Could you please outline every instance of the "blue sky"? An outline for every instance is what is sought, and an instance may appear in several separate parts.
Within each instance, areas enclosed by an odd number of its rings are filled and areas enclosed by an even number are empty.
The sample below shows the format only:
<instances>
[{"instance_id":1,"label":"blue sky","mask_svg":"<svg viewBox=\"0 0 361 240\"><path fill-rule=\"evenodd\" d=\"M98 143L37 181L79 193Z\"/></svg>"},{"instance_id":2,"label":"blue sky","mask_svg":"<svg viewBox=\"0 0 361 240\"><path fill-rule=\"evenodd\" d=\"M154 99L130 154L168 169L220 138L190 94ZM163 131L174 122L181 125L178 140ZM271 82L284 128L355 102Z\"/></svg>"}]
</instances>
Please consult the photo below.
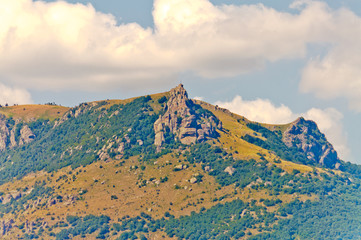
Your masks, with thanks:
<instances>
[{"instance_id":1,"label":"blue sky","mask_svg":"<svg viewBox=\"0 0 361 240\"><path fill-rule=\"evenodd\" d=\"M88 101L112 98L125 98L168 90L180 82L184 84L190 95L228 108L253 120L271 123L287 123L300 116L315 120L344 160L361 163L360 135L361 83L361 2L356 0L340 1L236 0L158 0L154 1L146 0L121 1L117 0L69 1L64 2L20 0L0 0L0 19L3 24L0 28L0 58L3 63L0 67L0 103L36 103L55 102L69 107Z\"/></svg>"}]
</instances>

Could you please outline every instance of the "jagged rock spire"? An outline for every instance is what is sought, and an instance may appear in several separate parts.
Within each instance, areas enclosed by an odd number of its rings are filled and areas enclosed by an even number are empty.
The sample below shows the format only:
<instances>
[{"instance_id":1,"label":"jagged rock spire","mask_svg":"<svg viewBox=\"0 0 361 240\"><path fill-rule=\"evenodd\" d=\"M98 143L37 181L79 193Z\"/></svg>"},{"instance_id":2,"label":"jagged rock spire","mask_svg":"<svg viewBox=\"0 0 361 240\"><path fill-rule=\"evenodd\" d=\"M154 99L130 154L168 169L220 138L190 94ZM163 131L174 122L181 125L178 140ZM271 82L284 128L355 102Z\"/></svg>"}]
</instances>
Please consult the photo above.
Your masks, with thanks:
<instances>
[{"instance_id":1,"label":"jagged rock spire","mask_svg":"<svg viewBox=\"0 0 361 240\"><path fill-rule=\"evenodd\" d=\"M184 144L191 144L200 141L206 140L207 137L212 137L217 136L216 127L219 120L212 116L202 116L196 113L194 103L188 98L188 94L181 83L178 86L170 90L169 94L169 98L167 102L165 114L159 117L159 119L154 123L155 137L155 145L159 147L164 143L166 137L164 137L168 130L172 133Z\"/></svg>"}]
</instances>

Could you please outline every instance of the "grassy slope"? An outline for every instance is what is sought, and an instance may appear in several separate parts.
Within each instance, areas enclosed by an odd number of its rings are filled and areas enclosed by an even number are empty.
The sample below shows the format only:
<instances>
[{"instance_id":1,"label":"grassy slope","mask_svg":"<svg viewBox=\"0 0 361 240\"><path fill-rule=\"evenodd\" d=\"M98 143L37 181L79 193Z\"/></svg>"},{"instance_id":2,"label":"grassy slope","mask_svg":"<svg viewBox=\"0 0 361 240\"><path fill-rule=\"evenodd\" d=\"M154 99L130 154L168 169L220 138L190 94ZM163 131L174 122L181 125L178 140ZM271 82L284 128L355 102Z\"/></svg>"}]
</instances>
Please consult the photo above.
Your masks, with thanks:
<instances>
[{"instance_id":1,"label":"grassy slope","mask_svg":"<svg viewBox=\"0 0 361 240\"><path fill-rule=\"evenodd\" d=\"M184 215L188 215L193 211L199 211L201 207L209 208L220 202L213 199L220 197L222 202L231 201L238 198L247 201L271 198L265 190L259 191L248 188L235 192L233 185L221 188L214 178L205 173L199 165L190 166L185 170L175 172L173 167L179 164L186 164L183 159L178 157L177 152L164 156L152 165L145 165L145 170L141 170L142 164L138 162L137 157L133 157L126 161L123 166L119 166L120 161L99 162L73 170L67 167L52 174L41 172L31 174L23 179L0 186L0 192L9 193L19 188L32 187L36 181L43 181L55 190L55 195L78 197L80 199L72 203L58 203L52 206L39 206L50 199L43 199L40 204L16 215L8 214L5 218L14 220L19 224L25 220L34 221L39 218L43 218L50 226L63 219L69 214L83 216L90 214L98 215L103 214L110 216L113 220L128 215L132 217L137 216L142 212L146 212L155 218L161 218L166 211L177 217ZM305 172L313 171L313 168L299 164L281 160L281 163L275 163L279 158L268 151L244 141L240 137L246 134L255 134L252 130L246 127L248 120L240 116L228 113L211 105L202 102L198 102L203 107L213 112L223 123L224 131L220 133L219 142L215 143L232 152L238 159L254 159L259 160L263 157L289 172L295 169ZM289 202L296 198L303 200L314 199L316 196L305 196L294 194L277 196L284 202ZM196 173L204 175L203 182L194 184L189 183L189 179ZM155 101L167 93L152 95L153 101L152 106L155 112L161 108ZM133 99L126 100L107 100L109 106L116 104L126 104ZM166 175L170 179L166 182L156 185L151 179L159 180ZM151 238L156 239L164 234L163 232L152 233ZM138 186L144 180L149 182L141 188ZM67 175L69 180L59 179L62 175ZM269 207L269 211L276 211L277 207ZM111 200L111 195L116 195L118 199ZM83 190L88 190L84 195L78 194ZM52 216L56 216L55 220L51 220ZM137 169L132 168L137 165Z\"/></svg>"},{"instance_id":2,"label":"grassy slope","mask_svg":"<svg viewBox=\"0 0 361 240\"><path fill-rule=\"evenodd\" d=\"M69 204L65 202L49 206L45 203L50 199L42 199L40 203L29 209L16 215L6 214L3 219L14 219L18 225L26 220L33 221L42 217L50 226L63 219L69 214L83 216L90 214L98 215L103 214L110 216L113 221L126 215L137 216L142 212L146 212L155 218L161 218L166 211L177 217L183 215L188 215L193 211L199 211L202 207L209 208L219 203L215 198L222 198L221 202L230 201L238 198L248 202L252 200L267 199L273 199L265 190L257 191L248 187L235 193L233 185L221 188L214 178L205 173L199 165L190 166L185 170L174 172L174 166L181 164L186 164L182 158L177 157L179 153L175 152L158 159L157 164L145 165L145 170L141 170L142 164L138 162L137 157L133 157L126 161L123 166L119 166L120 160L94 163L88 166L75 169L65 168L52 174L41 172L31 174L21 180L14 181L0 186L0 191L6 194L20 188L32 187L36 181L44 181L55 190L55 194L63 196L74 196L80 198L74 202ZM221 137L216 141L210 141L226 149L237 158L246 160L251 159L260 160L264 158L290 173L295 169L301 172L312 172L314 168L280 159L271 152L249 143L241 139L244 134L257 134L245 125L250 121L242 117L228 112L203 102L197 101L203 107L211 111L222 121L224 130L219 132ZM30 106L19 106L0 109L4 114L28 121L34 118L41 118L55 119L69 109L56 106L32 105ZM313 195L308 196L295 194L285 195L276 196L286 203L298 198L304 201L308 199L316 199ZM168 93L161 93L152 95L153 100L152 107L156 114L162 107L155 101ZM203 182L194 184L189 183L189 179L196 173L204 175ZM125 104L133 100L131 98L126 100L107 100L107 107L116 104ZM166 176L170 179L166 182L158 184L150 181L152 177L157 180ZM155 232L148 236L152 239L159 239L165 234L161 232ZM148 180L147 184L139 189L138 185L144 180ZM278 207L268 207L269 211L276 211ZM10 238L18 234L15 227ZM68 175L68 180L63 179L57 180L64 175ZM118 199L111 200L111 195L116 195ZM79 194L83 190L88 190L84 195ZM86 239L93 239L94 236L90 236ZM34 110L33 116L29 113ZM318 169L319 173L324 170ZM137 165L137 169L132 168ZM177 190L175 186L180 186ZM51 220L54 215L55 219Z\"/></svg>"},{"instance_id":3,"label":"grassy slope","mask_svg":"<svg viewBox=\"0 0 361 240\"><path fill-rule=\"evenodd\" d=\"M39 119L53 120L60 117L66 112L70 109L67 107L60 106L44 105L17 105L19 106L1 107L0 110L0 114L4 114L7 117L12 117L15 119L19 119L27 122Z\"/></svg>"},{"instance_id":4,"label":"grassy slope","mask_svg":"<svg viewBox=\"0 0 361 240\"><path fill-rule=\"evenodd\" d=\"M0 107L0 114L2 114L9 118L12 117L12 118L22 120L26 122L33 121L39 119L51 120L52 121L64 115L70 108L68 107L53 105L42 105L33 104L29 105L21 105L5 107ZM113 105L118 104L126 104L134 100L136 98L128 98L130 99L118 100L113 100L95 101L98 102L107 102L107 109ZM169 92L160 93L151 95L152 99L157 100L162 97L167 95ZM151 104L156 113L160 110L160 105L155 103Z\"/></svg>"},{"instance_id":5,"label":"grassy slope","mask_svg":"<svg viewBox=\"0 0 361 240\"><path fill-rule=\"evenodd\" d=\"M220 188L213 177L207 175L198 165L189 167L185 170L174 172L174 167L179 164L187 164L181 159L176 158L174 154L168 154L157 161L157 164L146 165L145 171L141 169L136 157L130 159L122 166L118 165L120 161L99 162L73 170L66 168L52 174L42 172L30 175L20 180L0 186L0 192L9 193L19 188L32 187L36 181L43 181L55 190L55 195L80 197L73 203L62 202L52 206L42 205L50 200L45 198L37 205L17 215L8 214L5 219L14 219L18 225L26 220L34 223L38 218L42 218L51 226L60 220L64 220L68 214L82 216L90 214L98 215L103 214L108 215L114 220L127 215L133 217L138 216L141 212L145 212L157 219L161 218L166 211L177 217L184 215L189 215L193 211L198 212L202 207L209 208L219 203L219 201L213 201L214 198L223 198L222 203L238 199L248 202L252 200L267 199L272 199L265 190L259 191L248 188L235 193L233 185ZM285 203L298 198L304 201L308 199L314 200L314 196L293 194L277 196ZM166 182L158 185L150 180L146 186L139 188L138 184L143 180L158 179L165 176L170 179ZM201 183L192 184L188 181L196 172L205 175ZM68 175L68 180L63 179L57 180L64 175ZM111 195L116 195L119 199L111 200ZM269 207L269 211L276 211L277 207ZM84 195L78 194L83 190L88 190ZM150 235L151 239L157 239L154 235ZM17 234L15 228L12 236ZM136 169L132 169L134 165L139 167ZM73 180L72 175L77 177ZM181 188L176 189L176 185ZM158 232L153 234L163 234ZM55 219L51 220L54 215Z\"/></svg>"},{"instance_id":6,"label":"grassy slope","mask_svg":"<svg viewBox=\"0 0 361 240\"><path fill-rule=\"evenodd\" d=\"M295 169L301 172L307 172L314 171L312 167L300 164L295 163L281 159L270 151L244 141L241 137L247 134L253 135L258 133L256 133L245 125L251 121L243 117L236 114L231 113L224 109L219 108L204 102L198 101L196 102L206 109L212 111L214 115L222 121L224 130L226 131L220 132L219 145L222 146L232 153L239 159L244 159L246 160L251 159L260 160L262 156L269 161L288 172L291 172ZM280 164L277 160L281 161Z\"/></svg>"}]
</instances>

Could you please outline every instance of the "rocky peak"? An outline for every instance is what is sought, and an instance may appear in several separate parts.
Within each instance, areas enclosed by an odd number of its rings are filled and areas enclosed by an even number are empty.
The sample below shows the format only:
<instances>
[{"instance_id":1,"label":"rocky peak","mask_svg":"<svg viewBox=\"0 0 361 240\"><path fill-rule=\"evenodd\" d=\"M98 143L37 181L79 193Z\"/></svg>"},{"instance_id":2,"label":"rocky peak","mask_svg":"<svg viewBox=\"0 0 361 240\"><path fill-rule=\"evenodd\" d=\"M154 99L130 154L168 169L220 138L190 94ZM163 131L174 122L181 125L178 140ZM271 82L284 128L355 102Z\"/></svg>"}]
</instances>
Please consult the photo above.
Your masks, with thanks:
<instances>
[{"instance_id":1,"label":"rocky peak","mask_svg":"<svg viewBox=\"0 0 361 240\"><path fill-rule=\"evenodd\" d=\"M218 134L216 128L221 126L219 121L212 113L207 114L205 110L201 114L201 107L193 103L193 101L188 98L188 94L181 83L178 86L170 90L165 113L161 115L154 125L155 134L155 145L159 147L165 142L165 134L171 133L184 144L188 145L196 142L207 140L207 138L212 138L217 137Z\"/></svg>"},{"instance_id":2,"label":"rocky peak","mask_svg":"<svg viewBox=\"0 0 361 240\"><path fill-rule=\"evenodd\" d=\"M295 121L290 124L290 126L284 131L282 141L289 147L295 147L299 150L306 154L307 158L315 162L328 167L335 167L339 161L337 154L333 147L327 140L324 134L318 129L317 125L314 121L306 120L301 117Z\"/></svg>"}]
</instances>

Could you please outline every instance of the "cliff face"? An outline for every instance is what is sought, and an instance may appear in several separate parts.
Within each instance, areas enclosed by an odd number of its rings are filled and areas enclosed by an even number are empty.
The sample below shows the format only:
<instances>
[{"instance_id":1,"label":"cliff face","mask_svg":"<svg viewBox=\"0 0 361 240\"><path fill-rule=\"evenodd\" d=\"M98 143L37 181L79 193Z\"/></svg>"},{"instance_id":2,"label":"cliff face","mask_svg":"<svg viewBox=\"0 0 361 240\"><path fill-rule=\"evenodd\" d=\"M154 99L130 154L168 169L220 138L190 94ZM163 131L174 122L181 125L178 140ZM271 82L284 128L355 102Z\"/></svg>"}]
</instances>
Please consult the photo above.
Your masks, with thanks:
<instances>
[{"instance_id":1,"label":"cliff face","mask_svg":"<svg viewBox=\"0 0 361 240\"><path fill-rule=\"evenodd\" d=\"M188 145L197 142L201 142L206 140L209 138L214 138L218 136L216 129L221 127L220 121L213 116L202 111L203 109L197 107L188 97L187 93L182 84L180 84L175 88L171 89L165 112L154 124L155 140L154 144L159 147L165 142L165 136L168 132L173 133L176 138L182 143Z\"/></svg>"},{"instance_id":2,"label":"cliff face","mask_svg":"<svg viewBox=\"0 0 361 240\"><path fill-rule=\"evenodd\" d=\"M299 118L292 123L286 130L283 134L282 141L289 147L295 147L306 154L308 159L327 167L338 167L339 160L337 154L332 145L328 142L323 134L319 130L316 123L312 121L306 120L303 118Z\"/></svg>"},{"instance_id":3,"label":"cliff face","mask_svg":"<svg viewBox=\"0 0 361 240\"><path fill-rule=\"evenodd\" d=\"M10 121L4 115L0 115L0 152L3 151L8 148L12 148L16 146L20 146L24 144L32 142L35 138L35 136L31 130L28 125L23 124L19 121L15 121L12 123L8 122Z\"/></svg>"},{"instance_id":4,"label":"cliff face","mask_svg":"<svg viewBox=\"0 0 361 240\"><path fill-rule=\"evenodd\" d=\"M0 151L1 151L5 150L7 146L9 141L9 137L10 133L6 123L6 120L4 116L0 115Z\"/></svg>"}]
</instances>

